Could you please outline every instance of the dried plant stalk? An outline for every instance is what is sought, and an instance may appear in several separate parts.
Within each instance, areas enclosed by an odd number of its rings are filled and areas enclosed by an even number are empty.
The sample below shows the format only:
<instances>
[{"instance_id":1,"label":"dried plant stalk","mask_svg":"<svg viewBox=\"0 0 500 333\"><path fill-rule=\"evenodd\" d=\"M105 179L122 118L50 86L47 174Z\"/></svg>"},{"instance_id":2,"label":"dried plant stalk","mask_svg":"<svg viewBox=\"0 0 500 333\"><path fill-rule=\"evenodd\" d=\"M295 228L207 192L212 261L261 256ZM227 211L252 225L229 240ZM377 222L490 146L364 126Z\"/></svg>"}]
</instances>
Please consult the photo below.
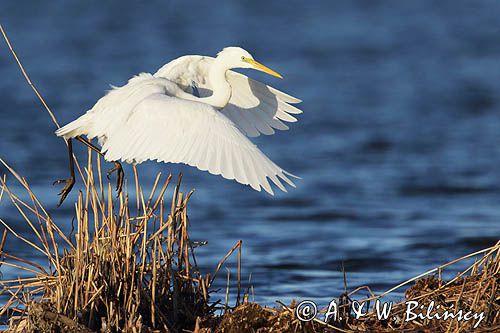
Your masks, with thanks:
<instances>
[{"instance_id":1,"label":"dried plant stalk","mask_svg":"<svg viewBox=\"0 0 500 333\"><path fill-rule=\"evenodd\" d=\"M154 329L169 331L176 331L182 328L194 328L197 318L211 315L215 310L209 304L209 290L212 280L202 275L193 261L194 251L189 235L188 202L192 192L185 195L181 190L181 176L173 191L170 205L163 204L173 176L166 177L156 198L155 193L160 184L161 174L156 179L146 202L141 187L136 188L141 204L138 217L132 213L128 195L123 191L116 200L110 184L102 191L102 175L96 175L92 162L92 156L89 150L84 182L85 187L79 194L75 204L75 219L76 229L73 237L65 235L42 206L28 184L3 161L4 165L23 186L31 200L25 201L11 191L4 176L0 180L0 192L4 200L8 197L35 236L35 241L18 232L6 221L1 220L4 230L2 238L2 256L0 263L26 272L24 279L0 281L3 287L2 294L10 294L10 300L0 309L0 314L8 313L22 315L16 324L32 330L51 330L68 328L69 322L73 320L72 329L84 327L91 331L149 331ZM3 251L5 239L13 236L47 258L47 267ZM59 319L49 324L55 315L60 315ZM27 312L30 316L22 317Z\"/></svg>"}]
</instances>

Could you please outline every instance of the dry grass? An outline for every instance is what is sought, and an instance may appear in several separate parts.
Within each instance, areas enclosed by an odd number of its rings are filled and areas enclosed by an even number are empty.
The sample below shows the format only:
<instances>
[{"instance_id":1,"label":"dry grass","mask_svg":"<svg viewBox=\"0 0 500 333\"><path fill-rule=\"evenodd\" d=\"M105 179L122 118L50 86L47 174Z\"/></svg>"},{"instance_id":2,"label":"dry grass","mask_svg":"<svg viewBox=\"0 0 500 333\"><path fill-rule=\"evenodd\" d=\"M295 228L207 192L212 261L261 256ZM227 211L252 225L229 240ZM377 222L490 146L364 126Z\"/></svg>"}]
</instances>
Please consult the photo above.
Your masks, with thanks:
<instances>
[{"instance_id":1,"label":"dry grass","mask_svg":"<svg viewBox=\"0 0 500 333\"><path fill-rule=\"evenodd\" d=\"M191 192L185 195L180 189L180 177L170 200L166 201L164 197L172 179L171 175L161 182L161 174L157 177L151 192L146 197L137 181L135 204L129 202L128 196L123 193L115 200L110 184L103 185L99 159L97 163L98 172L94 171L89 151L89 161L85 169L84 190L79 193L75 206L75 219L76 229L73 237L64 234L42 205L25 180L5 164L10 172L24 188L30 200L23 200L12 192L6 181L6 175L1 180L1 196L8 196L37 239L32 241L24 237L5 221L0 220L4 228L2 246L7 238L15 237L34 251L42 254L48 261L45 266L3 251L0 265L10 266L25 272L22 279L0 281L3 287L2 294L9 294L10 298L0 311L0 316L7 313L21 315L15 324L25 326L28 331L41 330L45 332L78 327L83 331L98 331L109 332L124 331L137 332L158 329L165 331L176 331L182 328L194 328L197 318L211 316L215 307L209 305L209 292L213 278L201 275L194 259L193 243L189 240L187 206ZM241 241L232 249L241 248ZM215 272L223 265L221 261Z\"/></svg>"},{"instance_id":2,"label":"dry grass","mask_svg":"<svg viewBox=\"0 0 500 333\"><path fill-rule=\"evenodd\" d=\"M294 333L305 332L454 332L500 332L500 241L494 246L471 254L445 264L406 281L379 295L374 295L366 285L351 292L346 292L337 299L338 309L338 320L323 321L326 309L322 309L317 317L308 322L300 321L297 316L295 302L288 307L280 302L280 308L269 308L250 303L245 303L226 313L220 318L210 321L196 332L204 333L273 332ZM422 318L406 321L407 302L414 301L426 307L434 301L434 309L430 315L438 313L443 314L446 309L454 313L461 309L465 314L468 310L475 313L483 313L484 317L476 328L477 319L467 320L449 319L445 320ZM394 302L387 321L377 319L375 307L376 301L400 288L414 282L412 286L406 289L404 301ZM477 259L474 263L454 278L446 282L441 277L442 270L465 259ZM356 319L352 309L354 294L359 292L368 292L372 295L366 298L358 299L358 303L366 303L363 311L366 315ZM425 310L415 312L425 314Z\"/></svg>"}]
</instances>

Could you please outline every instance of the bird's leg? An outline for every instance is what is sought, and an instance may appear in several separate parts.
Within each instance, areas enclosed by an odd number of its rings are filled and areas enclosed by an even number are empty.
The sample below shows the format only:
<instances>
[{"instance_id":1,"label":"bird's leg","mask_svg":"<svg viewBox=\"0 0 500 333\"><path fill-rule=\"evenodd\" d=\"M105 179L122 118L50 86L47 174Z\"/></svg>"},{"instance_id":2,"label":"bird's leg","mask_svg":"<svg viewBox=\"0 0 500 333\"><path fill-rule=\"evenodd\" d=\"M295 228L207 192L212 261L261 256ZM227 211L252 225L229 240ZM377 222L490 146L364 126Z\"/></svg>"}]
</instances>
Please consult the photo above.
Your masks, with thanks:
<instances>
[{"instance_id":1,"label":"bird's leg","mask_svg":"<svg viewBox=\"0 0 500 333\"><path fill-rule=\"evenodd\" d=\"M55 181L53 185L60 184L65 184L64 188L63 188L59 194L61 197L59 202L57 206L59 207L63 202L72 189L75 183L75 177L74 164L72 144L72 140L68 138L68 146L70 169L70 178ZM107 175L108 179L112 172L117 171L117 182L116 189L119 195L121 192L123 186L124 174L123 169L120 163L116 161L113 161L114 167L108 171ZM75 139L83 143L93 150L99 154L104 157L104 154L100 150L100 149L90 142L86 140L79 136L78 135Z\"/></svg>"},{"instance_id":2,"label":"bird's leg","mask_svg":"<svg viewBox=\"0 0 500 333\"><path fill-rule=\"evenodd\" d=\"M75 183L74 158L73 160L73 157L72 140L68 138L68 148L69 158L70 174L70 178L66 179L58 180L54 182L54 185L59 184L65 184L63 188L59 194L61 197L59 202L57 205L58 208L63 202L72 189Z\"/></svg>"},{"instance_id":3,"label":"bird's leg","mask_svg":"<svg viewBox=\"0 0 500 333\"><path fill-rule=\"evenodd\" d=\"M123 185L124 175L123 169L121 165L118 161L113 161L114 166L112 169L108 170L107 175L108 179L109 179L111 174L116 171L117 173L117 180L116 191L120 194L122 190Z\"/></svg>"},{"instance_id":4,"label":"bird's leg","mask_svg":"<svg viewBox=\"0 0 500 333\"><path fill-rule=\"evenodd\" d=\"M107 178L110 179L110 175L114 172L117 171L117 178L116 191L118 192L118 196L121 193L123 185L124 175L123 169L121 165L118 161L111 161L114 165L114 167L107 172ZM104 155L100 150L100 149L90 142L80 137L77 137L78 140L86 145L90 148L97 152L99 154L104 157Z\"/></svg>"}]
</instances>

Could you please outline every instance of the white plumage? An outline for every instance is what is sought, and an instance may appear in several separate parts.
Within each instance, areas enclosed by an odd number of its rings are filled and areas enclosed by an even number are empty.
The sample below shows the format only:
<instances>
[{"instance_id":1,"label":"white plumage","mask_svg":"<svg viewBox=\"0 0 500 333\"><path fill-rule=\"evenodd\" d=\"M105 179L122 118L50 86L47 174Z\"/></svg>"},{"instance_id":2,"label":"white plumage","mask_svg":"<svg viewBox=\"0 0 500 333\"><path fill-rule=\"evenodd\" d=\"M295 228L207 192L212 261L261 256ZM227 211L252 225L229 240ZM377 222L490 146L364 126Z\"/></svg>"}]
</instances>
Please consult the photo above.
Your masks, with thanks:
<instances>
[{"instance_id":1,"label":"white plumage","mask_svg":"<svg viewBox=\"0 0 500 333\"><path fill-rule=\"evenodd\" d=\"M297 114L302 112L290 104L301 102L295 98L231 70L230 68L254 68L276 76L280 75L255 61L248 52L240 48L230 47L220 52L216 58L200 56L184 56L174 60L164 66L153 75L144 73L132 78L123 87L115 87L97 102L93 108L77 119L56 131L56 135L68 138L85 135L91 139L96 137L102 146L102 151L107 161L123 161L137 164L147 160L155 160L159 162L184 163L223 177L247 185L258 191L264 188L268 193L274 194L267 177L281 190L286 191L282 181L295 186L288 176L295 177L275 164L246 137L275 134L275 129L284 130L288 129L284 122L293 122L297 120L290 114ZM193 96L194 90L198 90L201 97Z\"/></svg>"}]
</instances>

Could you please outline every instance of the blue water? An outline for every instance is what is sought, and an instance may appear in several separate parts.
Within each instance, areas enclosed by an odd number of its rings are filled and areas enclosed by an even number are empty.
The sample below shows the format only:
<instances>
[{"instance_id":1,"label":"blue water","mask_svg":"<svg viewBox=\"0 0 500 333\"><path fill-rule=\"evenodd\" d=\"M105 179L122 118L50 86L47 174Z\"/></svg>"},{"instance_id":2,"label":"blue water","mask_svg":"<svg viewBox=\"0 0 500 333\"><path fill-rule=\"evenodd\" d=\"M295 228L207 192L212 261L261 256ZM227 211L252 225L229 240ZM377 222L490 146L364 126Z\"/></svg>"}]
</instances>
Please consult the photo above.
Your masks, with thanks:
<instances>
[{"instance_id":1,"label":"blue water","mask_svg":"<svg viewBox=\"0 0 500 333\"><path fill-rule=\"evenodd\" d=\"M283 81L253 72L244 72L302 99L300 121L291 125L290 131L254 140L278 165L302 177L295 190L273 197L191 168L147 163L139 166L143 184L152 184L157 172L184 172L184 190L196 189L190 208L192 238L209 242L196 253L204 271L210 271L239 238L243 240L243 271L245 281L251 272L256 300L268 304L306 298L323 302L343 292L342 262L346 270L349 290L366 283L379 292L442 263L494 244L500 235L500 3L496 1L264 1L162 1L141 3L129 1L83 2L78 3L1 0L0 22L4 25L29 74L61 123L66 123L90 108L109 86L124 84L132 75L144 71L153 72L167 61L184 54L215 54L225 46L238 45L248 49L259 60L284 75ZM67 156L63 142L53 135L54 126L23 78L2 41L0 45L0 156L27 179L55 218L69 233L74 212L72 206L77 187L62 208L56 209L57 190L50 183L67 175ZM5 197L0 206L0 217L29 236L29 230ZM6 249L34 260L36 256L10 236ZM4 277L14 277L19 273L2 267ZM466 266L460 263L449 271L455 273ZM77 154L83 159L86 151L78 145ZM227 265L235 275L235 258ZM22 191L9 176L14 192ZM225 276L221 276L218 286L225 286ZM131 168L125 169L130 180Z\"/></svg>"}]
</instances>

